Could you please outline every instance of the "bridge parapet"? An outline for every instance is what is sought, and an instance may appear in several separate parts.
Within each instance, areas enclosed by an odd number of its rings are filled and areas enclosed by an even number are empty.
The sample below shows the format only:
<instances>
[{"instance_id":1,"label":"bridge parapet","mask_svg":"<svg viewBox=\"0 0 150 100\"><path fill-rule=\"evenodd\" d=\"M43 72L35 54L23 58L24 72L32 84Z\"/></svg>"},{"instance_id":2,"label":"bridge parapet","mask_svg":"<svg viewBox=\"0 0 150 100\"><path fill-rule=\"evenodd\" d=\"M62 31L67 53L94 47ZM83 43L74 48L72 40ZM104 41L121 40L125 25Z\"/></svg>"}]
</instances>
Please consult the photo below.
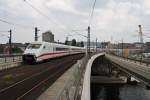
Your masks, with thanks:
<instances>
[{"instance_id":1,"label":"bridge parapet","mask_svg":"<svg viewBox=\"0 0 150 100\"><path fill-rule=\"evenodd\" d=\"M65 83L63 87L57 94L53 100L78 100L80 97L81 96L82 84L83 81L82 81L84 70L85 72L85 69L88 59L89 58L85 57L81 60L77 60L79 61L70 69L70 73L67 79L67 81L65 81Z\"/></svg>"},{"instance_id":2,"label":"bridge parapet","mask_svg":"<svg viewBox=\"0 0 150 100\"><path fill-rule=\"evenodd\" d=\"M97 54L91 57L91 59L89 60L87 65L86 68L84 76L83 87L82 91L81 100L90 100L91 98L90 89L90 85L91 81L90 83L91 75L91 68L93 63L98 57L106 55L104 53L100 53L98 54Z\"/></svg>"}]
</instances>

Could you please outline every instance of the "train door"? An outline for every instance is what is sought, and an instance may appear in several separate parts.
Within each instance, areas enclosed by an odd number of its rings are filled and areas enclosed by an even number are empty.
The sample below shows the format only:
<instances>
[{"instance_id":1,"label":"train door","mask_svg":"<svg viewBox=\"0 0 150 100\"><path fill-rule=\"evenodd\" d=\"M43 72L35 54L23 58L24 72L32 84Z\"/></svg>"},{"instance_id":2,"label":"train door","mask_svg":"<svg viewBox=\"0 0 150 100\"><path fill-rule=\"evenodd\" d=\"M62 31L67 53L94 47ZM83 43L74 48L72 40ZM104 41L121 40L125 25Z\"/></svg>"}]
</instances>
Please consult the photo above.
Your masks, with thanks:
<instances>
[{"instance_id":1,"label":"train door","mask_svg":"<svg viewBox=\"0 0 150 100\"><path fill-rule=\"evenodd\" d=\"M48 56L46 57L51 58L53 57L53 44L49 43L47 45L46 51L47 49Z\"/></svg>"}]
</instances>

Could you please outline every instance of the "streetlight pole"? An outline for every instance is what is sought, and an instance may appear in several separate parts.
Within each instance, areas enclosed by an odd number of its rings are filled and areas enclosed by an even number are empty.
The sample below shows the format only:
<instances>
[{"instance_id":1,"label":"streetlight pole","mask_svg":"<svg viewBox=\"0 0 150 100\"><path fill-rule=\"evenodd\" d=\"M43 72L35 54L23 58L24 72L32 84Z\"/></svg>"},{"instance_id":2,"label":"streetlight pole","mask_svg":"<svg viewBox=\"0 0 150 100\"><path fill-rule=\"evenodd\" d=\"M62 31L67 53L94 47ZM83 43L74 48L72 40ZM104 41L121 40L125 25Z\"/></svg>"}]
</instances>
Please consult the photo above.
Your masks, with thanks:
<instances>
[{"instance_id":1,"label":"streetlight pole","mask_svg":"<svg viewBox=\"0 0 150 100\"><path fill-rule=\"evenodd\" d=\"M141 61L142 59L143 47L144 44L143 39L142 26L141 25L137 25L139 26L139 33L141 46Z\"/></svg>"},{"instance_id":2,"label":"streetlight pole","mask_svg":"<svg viewBox=\"0 0 150 100\"><path fill-rule=\"evenodd\" d=\"M124 49L123 42L123 37L122 40L122 58L124 56L123 49Z\"/></svg>"},{"instance_id":3,"label":"streetlight pole","mask_svg":"<svg viewBox=\"0 0 150 100\"><path fill-rule=\"evenodd\" d=\"M12 32L11 28L8 32L10 33L9 42L9 54L13 53L12 52Z\"/></svg>"},{"instance_id":4,"label":"streetlight pole","mask_svg":"<svg viewBox=\"0 0 150 100\"><path fill-rule=\"evenodd\" d=\"M35 41L38 41L38 31L40 31L36 26L35 28Z\"/></svg>"},{"instance_id":5,"label":"streetlight pole","mask_svg":"<svg viewBox=\"0 0 150 100\"><path fill-rule=\"evenodd\" d=\"M87 38L88 36L87 41L87 53L90 58L90 26L88 26L88 34Z\"/></svg>"},{"instance_id":6,"label":"streetlight pole","mask_svg":"<svg viewBox=\"0 0 150 100\"><path fill-rule=\"evenodd\" d=\"M97 37L96 39L96 53L97 51Z\"/></svg>"}]
</instances>

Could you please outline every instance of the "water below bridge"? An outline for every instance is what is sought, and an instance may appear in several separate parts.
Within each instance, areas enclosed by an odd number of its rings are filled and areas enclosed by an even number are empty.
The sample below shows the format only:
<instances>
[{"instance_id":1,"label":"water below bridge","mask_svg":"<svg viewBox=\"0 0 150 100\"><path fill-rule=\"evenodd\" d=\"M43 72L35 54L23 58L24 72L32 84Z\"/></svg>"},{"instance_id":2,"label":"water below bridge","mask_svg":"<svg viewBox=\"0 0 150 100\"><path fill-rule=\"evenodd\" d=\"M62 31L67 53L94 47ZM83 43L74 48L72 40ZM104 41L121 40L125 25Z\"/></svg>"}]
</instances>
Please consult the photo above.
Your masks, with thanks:
<instances>
[{"instance_id":1,"label":"water below bridge","mask_svg":"<svg viewBox=\"0 0 150 100\"><path fill-rule=\"evenodd\" d=\"M113 86L92 86L92 91L91 89L93 97L92 100L150 100L150 90L147 90L144 85L139 83L138 85L127 85L115 87Z\"/></svg>"}]
</instances>

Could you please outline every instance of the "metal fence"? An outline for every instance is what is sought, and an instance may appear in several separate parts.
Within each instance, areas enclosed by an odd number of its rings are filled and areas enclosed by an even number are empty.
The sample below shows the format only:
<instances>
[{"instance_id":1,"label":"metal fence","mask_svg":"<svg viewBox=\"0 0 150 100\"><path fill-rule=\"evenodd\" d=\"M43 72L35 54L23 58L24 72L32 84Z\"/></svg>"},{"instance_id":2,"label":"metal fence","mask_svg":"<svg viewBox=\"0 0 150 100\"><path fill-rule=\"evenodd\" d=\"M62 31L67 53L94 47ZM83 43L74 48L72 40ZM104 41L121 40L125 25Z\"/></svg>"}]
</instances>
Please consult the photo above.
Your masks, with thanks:
<instances>
[{"instance_id":1,"label":"metal fence","mask_svg":"<svg viewBox=\"0 0 150 100\"><path fill-rule=\"evenodd\" d=\"M22 55L21 54L17 55L19 54L14 54L12 55L0 55L0 70L2 70L10 68L18 65L18 63L21 63L22 61Z\"/></svg>"},{"instance_id":2,"label":"metal fence","mask_svg":"<svg viewBox=\"0 0 150 100\"><path fill-rule=\"evenodd\" d=\"M125 58L123 59L134 61L135 63L146 64L147 66L150 65L150 58L144 58L143 56L135 57L130 56L126 57L121 56L113 54L110 54L121 58Z\"/></svg>"},{"instance_id":3,"label":"metal fence","mask_svg":"<svg viewBox=\"0 0 150 100\"><path fill-rule=\"evenodd\" d=\"M79 100L80 96L81 96L83 77L86 65L88 60L86 56L85 58L82 58L84 59L78 61L77 64L74 65L72 71L73 69L73 72L70 76L68 80L66 82L64 88L61 89L61 90L56 97L56 99L54 100Z\"/></svg>"}]
</instances>

